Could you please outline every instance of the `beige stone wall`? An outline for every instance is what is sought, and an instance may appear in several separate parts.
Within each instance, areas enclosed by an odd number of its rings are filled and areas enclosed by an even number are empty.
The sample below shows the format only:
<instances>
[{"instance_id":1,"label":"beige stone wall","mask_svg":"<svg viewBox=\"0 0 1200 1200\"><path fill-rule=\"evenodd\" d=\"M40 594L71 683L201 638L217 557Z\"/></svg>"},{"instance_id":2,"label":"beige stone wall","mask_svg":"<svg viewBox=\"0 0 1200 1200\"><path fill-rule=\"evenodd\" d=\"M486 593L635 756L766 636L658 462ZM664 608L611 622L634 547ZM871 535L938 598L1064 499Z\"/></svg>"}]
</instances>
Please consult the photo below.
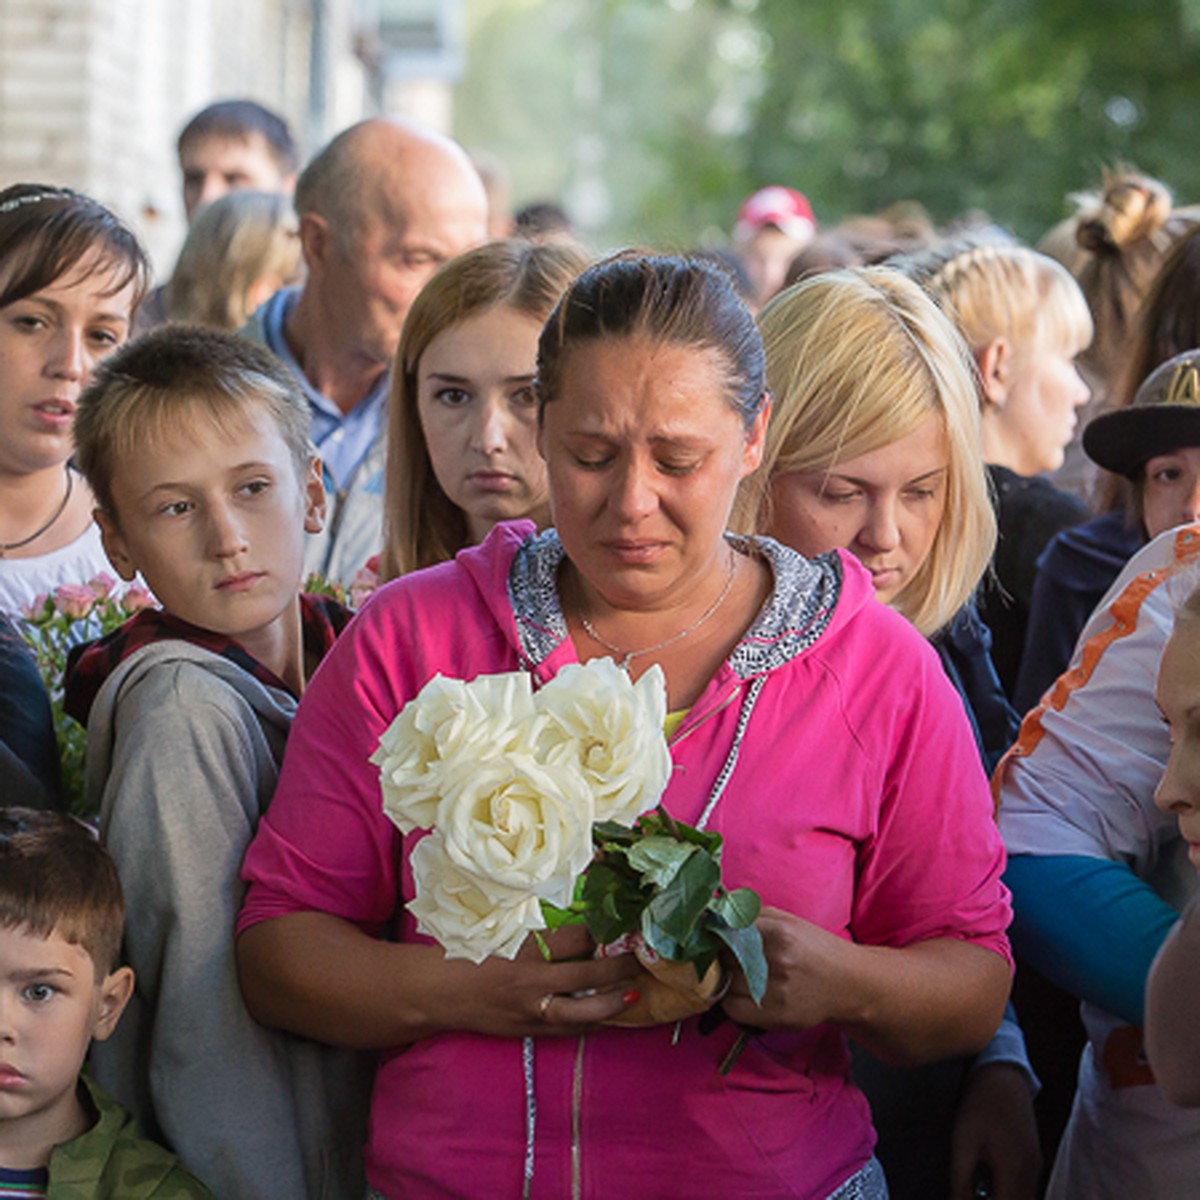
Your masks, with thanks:
<instances>
[{"instance_id":1,"label":"beige stone wall","mask_svg":"<svg viewBox=\"0 0 1200 1200\"><path fill-rule=\"evenodd\" d=\"M355 54L357 0L325 0L321 13L322 85L315 96L311 69L314 26L312 0L0 0L0 185L31 180L60 183L84 190L116 208L141 230L162 272L169 272L184 227L173 141L187 117L214 99L247 95L287 115L305 154L334 131L370 111L366 70Z\"/></svg>"}]
</instances>

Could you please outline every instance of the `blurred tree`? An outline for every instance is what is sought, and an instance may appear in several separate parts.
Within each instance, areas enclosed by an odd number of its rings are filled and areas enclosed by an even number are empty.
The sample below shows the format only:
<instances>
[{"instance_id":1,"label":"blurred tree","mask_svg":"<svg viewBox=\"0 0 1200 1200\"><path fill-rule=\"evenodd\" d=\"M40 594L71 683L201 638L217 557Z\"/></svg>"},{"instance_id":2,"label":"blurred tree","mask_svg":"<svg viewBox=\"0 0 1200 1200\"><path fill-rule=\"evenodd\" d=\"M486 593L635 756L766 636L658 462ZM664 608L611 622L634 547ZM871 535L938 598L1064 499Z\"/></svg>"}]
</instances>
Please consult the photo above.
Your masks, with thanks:
<instances>
[{"instance_id":1,"label":"blurred tree","mask_svg":"<svg viewBox=\"0 0 1200 1200\"><path fill-rule=\"evenodd\" d=\"M643 242L682 247L694 245L707 225L717 238L730 219L727 197L738 192L744 172L738 158L729 156L729 138L707 132L708 112L747 84L742 64L719 53L721 34L741 30L765 43L749 21L704 0L468 0L468 72L456 91L456 133L469 148L489 150L510 165L515 204L543 198L562 201L596 246ZM676 186L677 154L687 159L685 194Z\"/></svg>"},{"instance_id":2,"label":"blurred tree","mask_svg":"<svg viewBox=\"0 0 1200 1200\"><path fill-rule=\"evenodd\" d=\"M1032 239L1063 214L1065 196L1097 181L1101 167L1123 158L1164 179L1183 200L1200 199L1200 161L1192 153L1192 116L1200 91L1200 0L709 0L472 0L471 69L458 98L464 140L496 150L512 162L520 196L541 192L574 201L599 242L643 240L684 247L727 229L740 200L757 186L780 181L807 192L822 222L915 198L941 221L978 208Z\"/></svg>"},{"instance_id":3,"label":"blurred tree","mask_svg":"<svg viewBox=\"0 0 1200 1200\"><path fill-rule=\"evenodd\" d=\"M1027 237L1035 237L1062 214L1065 195L1097 180L1101 166L1124 158L1163 178L1185 196L1200 195L1200 165L1185 148L1200 83L1200 37L1195 0L860 0L831 4L795 4L785 0L763 0L754 14L772 44L762 99L749 132L747 162L753 184L793 174L823 214L872 211L900 198L918 198L940 220L980 207Z\"/></svg>"}]
</instances>

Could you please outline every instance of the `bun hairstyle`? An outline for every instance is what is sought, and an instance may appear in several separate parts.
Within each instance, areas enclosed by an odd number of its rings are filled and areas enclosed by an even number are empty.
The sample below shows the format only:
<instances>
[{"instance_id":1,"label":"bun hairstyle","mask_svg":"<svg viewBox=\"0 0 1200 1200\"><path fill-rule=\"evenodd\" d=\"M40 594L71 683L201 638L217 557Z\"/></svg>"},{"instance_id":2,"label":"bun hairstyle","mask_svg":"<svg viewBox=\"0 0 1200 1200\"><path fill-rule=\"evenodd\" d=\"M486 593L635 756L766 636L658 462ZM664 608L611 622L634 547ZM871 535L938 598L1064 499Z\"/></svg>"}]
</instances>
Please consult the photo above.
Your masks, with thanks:
<instances>
[{"instance_id":1,"label":"bun hairstyle","mask_svg":"<svg viewBox=\"0 0 1200 1200\"><path fill-rule=\"evenodd\" d=\"M1115 411L1130 405L1139 389L1157 367L1175 356L1200 345L1200 222L1174 243L1131 323L1122 360L1112 381L1105 411ZM1096 486L1096 507L1103 513L1123 508L1135 521L1141 511L1140 479L1132 483L1122 475L1107 473L1101 475Z\"/></svg>"},{"instance_id":2,"label":"bun hairstyle","mask_svg":"<svg viewBox=\"0 0 1200 1200\"><path fill-rule=\"evenodd\" d=\"M1174 209L1170 192L1163 183L1125 166L1105 173L1101 194L1083 199L1075 218L1075 238L1084 255L1075 269L1094 319L1096 334L1092 347L1083 357L1096 395L1096 408L1109 400L1120 381L1130 348L1128 342L1147 292L1174 243L1197 224L1197 213Z\"/></svg>"},{"instance_id":3,"label":"bun hairstyle","mask_svg":"<svg viewBox=\"0 0 1200 1200\"><path fill-rule=\"evenodd\" d=\"M1160 237L1173 209L1171 193L1163 183L1133 170L1124 169L1105 173L1100 196L1089 197L1088 207L1081 209L1077 216L1075 236L1080 247L1093 254L1119 252L1143 239L1154 239Z\"/></svg>"}]
</instances>

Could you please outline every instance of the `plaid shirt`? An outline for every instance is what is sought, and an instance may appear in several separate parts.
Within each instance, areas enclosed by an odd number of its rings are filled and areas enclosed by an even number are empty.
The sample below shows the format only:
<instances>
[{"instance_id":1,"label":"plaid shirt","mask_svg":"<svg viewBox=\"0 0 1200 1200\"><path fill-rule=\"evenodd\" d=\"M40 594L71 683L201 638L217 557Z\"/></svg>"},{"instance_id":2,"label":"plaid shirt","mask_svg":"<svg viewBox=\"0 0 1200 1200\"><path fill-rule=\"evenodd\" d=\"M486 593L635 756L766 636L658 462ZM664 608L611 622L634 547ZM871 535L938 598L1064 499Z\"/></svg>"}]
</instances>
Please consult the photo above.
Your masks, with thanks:
<instances>
[{"instance_id":1,"label":"plaid shirt","mask_svg":"<svg viewBox=\"0 0 1200 1200\"><path fill-rule=\"evenodd\" d=\"M74 647L69 653L65 677L64 711L85 726L92 704L107 678L120 663L144 646L162 640L180 639L201 647L238 665L265 685L294 694L287 684L236 641L225 635L203 629L161 610L146 609L137 613L113 632L97 640ZM306 662L317 663L330 648L353 614L349 609L327 596L300 594L304 654Z\"/></svg>"}]
</instances>

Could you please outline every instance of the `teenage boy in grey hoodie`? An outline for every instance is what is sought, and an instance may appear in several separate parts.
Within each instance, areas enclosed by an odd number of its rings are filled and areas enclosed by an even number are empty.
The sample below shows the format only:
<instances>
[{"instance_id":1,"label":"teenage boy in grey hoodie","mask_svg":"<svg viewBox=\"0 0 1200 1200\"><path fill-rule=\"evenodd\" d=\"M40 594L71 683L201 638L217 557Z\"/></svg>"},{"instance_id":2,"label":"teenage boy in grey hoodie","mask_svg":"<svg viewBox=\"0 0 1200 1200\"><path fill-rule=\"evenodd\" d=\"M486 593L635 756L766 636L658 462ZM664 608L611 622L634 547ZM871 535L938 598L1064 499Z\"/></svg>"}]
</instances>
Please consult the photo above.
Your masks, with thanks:
<instances>
[{"instance_id":1,"label":"teenage boy in grey hoodie","mask_svg":"<svg viewBox=\"0 0 1200 1200\"><path fill-rule=\"evenodd\" d=\"M124 951L139 980L125 1023L94 1057L96 1077L222 1196L267 1200L283 1196L360 1197L362 1135L370 1062L256 1025L241 1002L233 951L233 929L243 890L238 874L243 854L273 793L290 723L305 682L350 615L339 604L300 592L305 534L320 529L325 506L320 469L308 439L308 405L278 359L234 336L182 326L164 326L115 353L81 399L76 418L77 461L97 497L97 520L112 564L126 580L140 573L161 603L76 654L68 673L68 710L88 726L87 796L100 812L101 835L118 865L129 906Z\"/></svg>"}]
</instances>

